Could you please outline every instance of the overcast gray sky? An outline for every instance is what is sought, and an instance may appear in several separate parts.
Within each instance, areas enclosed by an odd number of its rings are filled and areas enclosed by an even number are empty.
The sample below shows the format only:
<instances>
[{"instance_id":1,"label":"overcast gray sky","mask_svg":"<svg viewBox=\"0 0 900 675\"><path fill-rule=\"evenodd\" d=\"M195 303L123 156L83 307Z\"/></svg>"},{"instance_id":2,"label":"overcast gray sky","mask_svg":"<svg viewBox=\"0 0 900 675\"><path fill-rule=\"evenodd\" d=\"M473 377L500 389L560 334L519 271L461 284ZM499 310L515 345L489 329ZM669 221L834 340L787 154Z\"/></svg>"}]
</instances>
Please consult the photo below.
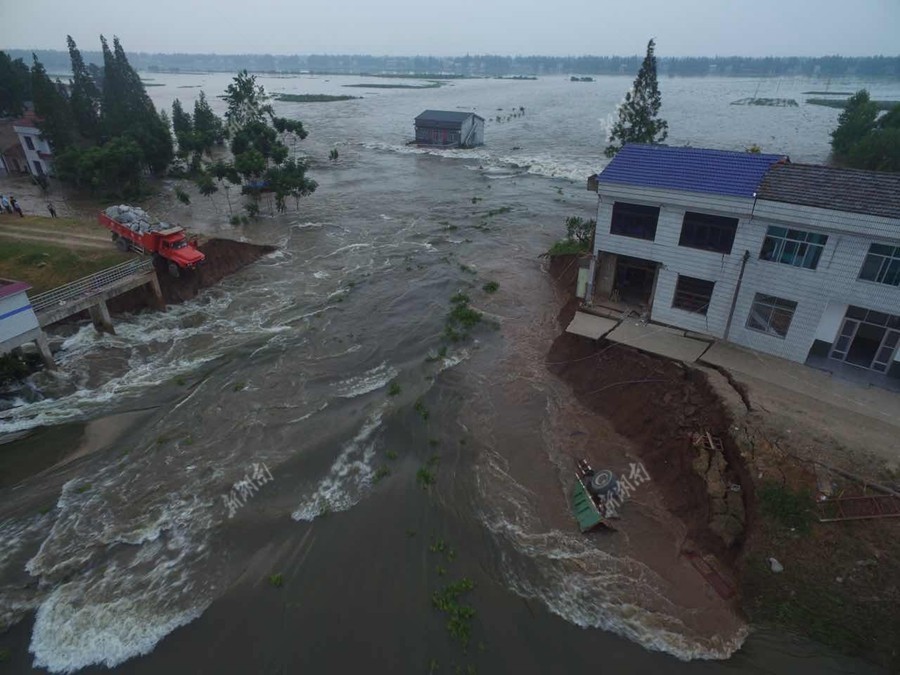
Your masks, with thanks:
<instances>
[{"instance_id":1,"label":"overcast gray sky","mask_svg":"<svg viewBox=\"0 0 900 675\"><path fill-rule=\"evenodd\" d=\"M406 55L456 55L468 53L566 55L628 55L642 52L649 37L656 36L659 55L897 55L900 51L900 0L455 0L442 2L421 0L0 0L0 48L65 48L65 36L70 33L83 50L99 49L98 34L118 35L127 51L297 54L302 53L360 53Z\"/></svg>"}]
</instances>

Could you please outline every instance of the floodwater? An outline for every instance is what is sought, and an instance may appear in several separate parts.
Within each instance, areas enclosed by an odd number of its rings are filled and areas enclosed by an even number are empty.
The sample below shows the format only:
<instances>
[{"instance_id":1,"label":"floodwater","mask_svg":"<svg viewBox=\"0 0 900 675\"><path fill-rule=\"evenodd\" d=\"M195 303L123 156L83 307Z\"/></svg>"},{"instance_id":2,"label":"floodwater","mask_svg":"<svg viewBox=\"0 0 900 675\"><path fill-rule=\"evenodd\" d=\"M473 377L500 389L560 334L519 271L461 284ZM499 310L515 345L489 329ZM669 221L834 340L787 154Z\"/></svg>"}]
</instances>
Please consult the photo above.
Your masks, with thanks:
<instances>
[{"instance_id":1,"label":"floodwater","mask_svg":"<svg viewBox=\"0 0 900 675\"><path fill-rule=\"evenodd\" d=\"M563 301L539 256L560 236L567 215L590 217L596 199L583 188L587 175L602 168L603 124L629 84L629 77L574 84L563 78L455 81L440 89L358 89L342 84L409 82L340 77L260 78L270 91L361 95L361 100L323 104L275 104L279 114L301 118L311 133L296 149L309 156L319 189L295 211L233 228L224 196L180 206L168 191L151 206L156 215L214 234L279 245L278 251L181 306L116 320L117 335L96 335L88 325L65 334L58 375L39 374L0 417L0 433L32 433L0 448L32 466L32 477L0 488L0 623L15 626L0 643L11 642L13 666L62 672L116 665L123 672L337 672L362 667L375 673L452 671L517 672L835 673L873 670L813 643L753 632L677 557L684 529L663 508L650 480L624 509L619 534L577 535L565 507L573 456L587 455L621 472L637 461L627 441L582 408L543 365ZM823 161L838 111L821 107L765 108L727 105L748 95L791 97L826 84L803 80L670 80L660 83L672 142L740 150L753 143L800 161ZM426 108L475 109L488 119L484 149L428 152L407 147L414 116ZM468 650L450 637L431 593L465 576L476 584L464 597L476 610ZM146 75L162 85L147 90L161 107L177 96L190 105L202 86L213 102L229 81L225 75ZM485 319L463 343L442 338L451 297L463 290ZM228 500L233 484L258 472L266 476L240 506ZM898 94L898 86L869 83L876 99ZM416 479L423 467L437 482L425 491ZM500 284L493 295L481 289L488 280ZM834 89L857 88L862 83L831 83ZM341 154L336 164L326 158L332 146Z\"/></svg>"}]
</instances>

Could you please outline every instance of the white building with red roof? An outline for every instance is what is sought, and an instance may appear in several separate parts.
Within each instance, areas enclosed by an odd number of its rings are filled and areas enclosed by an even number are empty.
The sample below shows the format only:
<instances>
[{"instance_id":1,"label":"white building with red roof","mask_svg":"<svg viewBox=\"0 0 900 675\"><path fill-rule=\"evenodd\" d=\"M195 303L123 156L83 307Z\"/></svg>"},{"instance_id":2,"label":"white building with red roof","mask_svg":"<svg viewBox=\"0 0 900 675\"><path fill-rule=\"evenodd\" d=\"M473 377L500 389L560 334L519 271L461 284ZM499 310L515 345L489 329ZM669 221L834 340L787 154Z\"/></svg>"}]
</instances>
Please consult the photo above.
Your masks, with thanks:
<instances>
[{"instance_id":1,"label":"white building with red roof","mask_svg":"<svg viewBox=\"0 0 900 675\"><path fill-rule=\"evenodd\" d=\"M13 126L25 155L28 171L36 176L52 175L52 151L48 142L41 136L41 132L36 123L36 117L33 111L27 111L23 117L14 121Z\"/></svg>"}]
</instances>

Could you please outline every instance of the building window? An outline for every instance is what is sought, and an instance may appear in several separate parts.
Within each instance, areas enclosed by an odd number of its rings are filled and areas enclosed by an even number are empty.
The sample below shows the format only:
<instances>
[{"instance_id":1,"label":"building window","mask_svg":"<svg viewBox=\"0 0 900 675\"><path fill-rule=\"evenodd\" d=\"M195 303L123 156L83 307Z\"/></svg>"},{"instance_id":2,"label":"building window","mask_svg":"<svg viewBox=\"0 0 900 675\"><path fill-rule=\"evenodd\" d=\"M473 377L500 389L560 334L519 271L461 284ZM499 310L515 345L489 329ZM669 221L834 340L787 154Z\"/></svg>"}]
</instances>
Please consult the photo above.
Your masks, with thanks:
<instances>
[{"instance_id":1,"label":"building window","mask_svg":"<svg viewBox=\"0 0 900 675\"><path fill-rule=\"evenodd\" d=\"M860 273L859 278L865 280L895 286L900 286L900 248L881 244L871 244Z\"/></svg>"},{"instance_id":2,"label":"building window","mask_svg":"<svg viewBox=\"0 0 900 675\"><path fill-rule=\"evenodd\" d=\"M818 263L827 240L827 236L810 232L773 226L769 226L760 255L760 259L787 264L808 269L816 269Z\"/></svg>"},{"instance_id":3,"label":"building window","mask_svg":"<svg viewBox=\"0 0 900 675\"><path fill-rule=\"evenodd\" d=\"M615 202L613 208L610 233L616 235L620 235L653 241L655 237L660 208L619 202Z\"/></svg>"},{"instance_id":4,"label":"building window","mask_svg":"<svg viewBox=\"0 0 900 675\"><path fill-rule=\"evenodd\" d=\"M679 275L676 285L672 307L699 314L706 315L711 299L715 282Z\"/></svg>"},{"instance_id":5,"label":"building window","mask_svg":"<svg viewBox=\"0 0 900 675\"><path fill-rule=\"evenodd\" d=\"M793 316L797 306L796 302L782 299L772 296L757 293L754 297L747 323L747 328L782 338L786 337Z\"/></svg>"},{"instance_id":6,"label":"building window","mask_svg":"<svg viewBox=\"0 0 900 675\"><path fill-rule=\"evenodd\" d=\"M24 138L26 145L28 149L34 151L35 147L32 139L31 136L25 135Z\"/></svg>"},{"instance_id":7,"label":"building window","mask_svg":"<svg viewBox=\"0 0 900 675\"><path fill-rule=\"evenodd\" d=\"M738 223L738 219L693 212L686 212L683 221L679 245L704 250L727 254L731 253L736 230Z\"/></svg>"}]
</instances>

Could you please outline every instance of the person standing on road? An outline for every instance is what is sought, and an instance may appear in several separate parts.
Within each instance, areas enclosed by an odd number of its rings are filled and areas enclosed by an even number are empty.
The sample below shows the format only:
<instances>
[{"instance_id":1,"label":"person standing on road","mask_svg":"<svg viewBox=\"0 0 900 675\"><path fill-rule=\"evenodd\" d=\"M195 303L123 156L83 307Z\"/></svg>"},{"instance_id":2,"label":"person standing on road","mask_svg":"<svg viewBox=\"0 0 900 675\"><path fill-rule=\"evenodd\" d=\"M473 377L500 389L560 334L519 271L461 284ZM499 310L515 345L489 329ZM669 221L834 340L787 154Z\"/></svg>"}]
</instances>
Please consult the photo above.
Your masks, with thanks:
<instances>
[{"instance_id":1,"label":"person standing on road","mask_svg":"<svg viewBox=\"0 0 900 675\"><path fill-rule=\"evenodd\" d=\"M47 207L49 212L51 216L51 218L57 218L57 213L52 201L47 203Z\"/></svg>"},{"instance_id":2,"label":"person standing on road","mask_svg":"<svg viewBox=\"0 0 900 675\"><path fill-rule=\"evenodd\" d=\"M23 211L18 203L14 197L10 196L10 204L12 208L20 217L24 217Z\"/></svg>"}]
</instances>

